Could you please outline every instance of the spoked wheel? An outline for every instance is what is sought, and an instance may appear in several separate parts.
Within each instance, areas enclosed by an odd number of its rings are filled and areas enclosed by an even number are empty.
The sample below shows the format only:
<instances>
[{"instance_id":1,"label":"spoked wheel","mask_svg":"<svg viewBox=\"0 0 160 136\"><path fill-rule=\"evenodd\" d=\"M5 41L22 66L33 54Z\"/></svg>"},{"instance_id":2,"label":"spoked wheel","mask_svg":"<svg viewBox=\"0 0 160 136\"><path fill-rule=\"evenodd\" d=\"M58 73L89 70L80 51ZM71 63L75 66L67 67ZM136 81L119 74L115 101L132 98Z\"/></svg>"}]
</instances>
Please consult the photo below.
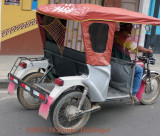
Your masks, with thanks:
<instances>
[{"instance_id":1,"label":"spoked wheel","mask_svg":"<svg viewBox=\"0 0 160 136\"><path fill-rule=\"evenodd\" d=\"M90 113L88 113L78 118L70 118L77 111L80 100L82 96L82 92L76 91L69 91L61 96L56 102L53 106L52 111L51 109L50 117L52 125L57 129L58 133L67 134L72 134L77 132L80 131L81 128L85 126L85 125L88 121L90 116ZM91 108L91 104L87 96L84 101L84 103L81 108L81 110L87 110Z\"/></svg>"},{"instance_id":2,"label":"spoked wheel","mask_svg":"<svg viewBox=\"0 0 160 136\"><path fill-rule=\"evenodd\" d=\"M38 109L41 103L39 100L31 95L23 89L19 87L17 89L17 96L19 101L22 105L24 107L28 109L33 110ZM42 73L34 72L32 73L31 73L25 76L22 80L30 85L34 86L35 88L34 84L36 84L44 74ZM45 81L46 83L50 83L50 79L48 78L46 78Z\"/></svg>"},{"instance_id":3,"label":"spoked wheel","mask_svg":"<svg viewBox=\"0 0 160 136\"><path fill-rule=\"evenodd\" d=\"M160 78L156 76L158 75L156 74L152 74L151 72L151 77L149 81L149 78L146 78L144 79L146 83L145 88L145 92L143 94L141 101L141 103L147 105L147 104L151 104L155 103L155 102L158 97L160 93Z\"/></svg>"}]
</instances>

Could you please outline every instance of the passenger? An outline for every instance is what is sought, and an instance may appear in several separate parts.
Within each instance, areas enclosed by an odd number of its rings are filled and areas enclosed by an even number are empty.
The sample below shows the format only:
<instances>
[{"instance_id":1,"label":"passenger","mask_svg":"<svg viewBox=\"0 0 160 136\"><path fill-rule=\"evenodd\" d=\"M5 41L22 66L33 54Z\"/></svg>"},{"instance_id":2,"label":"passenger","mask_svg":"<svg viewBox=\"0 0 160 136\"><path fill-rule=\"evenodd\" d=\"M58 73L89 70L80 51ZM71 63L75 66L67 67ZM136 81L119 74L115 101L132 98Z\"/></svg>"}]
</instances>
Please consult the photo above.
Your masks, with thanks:
<instances>
[{"instance_id":1,"label":"passenger","mask_svg":"<svg viewBox=\"0 0 160 136\"><path fill-rule=\"evenodd\" d=\"M144 53L148 53L149 55L153 51L140 46L135 46L135 44L133 40L129 40L129 38L131 35L132 30L133 26L132 24L128 23L119 23L121 24L117 23L115 35L114 44L113 43L112 57L113 57L128 61L131 61L131 59L129 51L131 51L135 53L137 53L137 51ZM136 66L134 78L132 92L132 96L137 102L138 100L138 98L137 100L136 95L139 89L140 89L143 73L143 69L140 65L136 64Z\"/></svg>"}]
</instances>

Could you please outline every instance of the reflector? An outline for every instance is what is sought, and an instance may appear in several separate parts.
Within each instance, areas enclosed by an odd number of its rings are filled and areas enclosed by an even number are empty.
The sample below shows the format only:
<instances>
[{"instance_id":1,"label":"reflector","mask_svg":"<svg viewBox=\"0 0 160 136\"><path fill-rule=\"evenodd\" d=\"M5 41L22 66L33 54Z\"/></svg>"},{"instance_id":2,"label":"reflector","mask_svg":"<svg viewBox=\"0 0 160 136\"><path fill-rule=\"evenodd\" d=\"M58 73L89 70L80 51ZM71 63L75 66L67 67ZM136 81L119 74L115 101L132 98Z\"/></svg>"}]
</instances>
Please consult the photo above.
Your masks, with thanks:
<instances>
[{"instance_id":1,"label":"reflector","mask_svg":"<svg viewBox=\"0 0 160 136\"><path fill-rule=\"evenodd\" d=\"M27 66L28 65L24 62L20 62L22 63L19 63L19 66L23 68L26 68Z\"/></svg>"},{"instance_id":2,"label":"reflector","mask_svg":"<svg viewBox=\"0 0 160 136\"><path fill-rule=\"evenodd\" d=\"M25 88L25 84L21 83L21 87Z\"/></svg>"},{"instance_id":3,"label":"reflector","mask_svg":"<svg viewBox=\"0 0 160 136\"><path fill-rule=\"evenodd\" d=\"M14 78L11 76L10 77L10 78L13 82Z\"/></svg>"},{"instance_id":4,"label":"reflector","mask_svg":"<svg viewBox=\"0 0 160 136\"><path fill-rule=\"evenodd\" d=\"M63 84L63 80L56 78L54 79L54 83L60 86L64 85Z\"/></svg>"},{"instance_id":5,"label":"reflector","mask_svg":"<svg viewBox=\"0 0 160 136\"><path fill-rule=\"evenodd\" d=\"M39 94L39 96L43 101L45 99L43 95L41 94Z\"/></svg>"}]
</instances>

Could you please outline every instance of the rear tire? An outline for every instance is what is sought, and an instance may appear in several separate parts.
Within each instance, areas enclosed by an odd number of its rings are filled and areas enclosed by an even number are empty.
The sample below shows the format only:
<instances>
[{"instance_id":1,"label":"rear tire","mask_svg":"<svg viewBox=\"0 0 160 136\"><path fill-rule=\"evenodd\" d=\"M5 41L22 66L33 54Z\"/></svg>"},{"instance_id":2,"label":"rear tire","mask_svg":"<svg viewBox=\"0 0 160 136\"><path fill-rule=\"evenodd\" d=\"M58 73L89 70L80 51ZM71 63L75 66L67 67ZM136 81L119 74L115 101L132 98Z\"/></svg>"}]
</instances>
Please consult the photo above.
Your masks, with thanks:
<instances>
[{"instance_id":1,"label":"rear tire","mask_svg":"<svg viewBox=\"0 0 160 136\"><path fill-rule=\"evenodd\" d=\"M160 78L155 76L159 75L157 74L151 73L151 90L150 87L149 78L146 77L145 79L144 77L145 83L146 81L145 90L143 94L142 98L140 102L142 103L140 104L149 105L155 103L155 102L157 99L160 93ZM156 77L155 79L153 78Z\"/></svg>"},{"instance_id":2,"label":"rear tire","mask_svg":"<svg viewBox=\"0 0 160 136\"><path fill-rule=\"evenodd\" d=\"M76 110L79 104L79 102L82 96L82 92L78 91L69 91L58 98L55 103L52 107L52 109L50 113L50 119L52 124L56 129L58 132L59 133L66 134L70 134L77 133L81 128L85 126L88 121L90 117L90 113L84 114L82 117L69 121L67 115L69 115L69 112ZM81 109L83 110L87 110L91 108L91 104L90 100L86 97L83 104Z\"/></svg>"},{"instance_id":3,"label":"rear tire","mask_svg":"<svg viewBox=\"0 0 160 136\"><path fill-rule=\"evenodd\" d=\"M39 108L41 103L39 100L31 95L23 89L19 87L17 89L17 95L18 99L22 106L30 110L35 110ZM37 72L32 72L34 73L30 73L23 78L22 80L30 85L34 86L34 84L38 82L38 80L45 74ZM50 82L50 80L51 79L47 78L46 77L45 82Z\"/></svg>"}]
</instances>

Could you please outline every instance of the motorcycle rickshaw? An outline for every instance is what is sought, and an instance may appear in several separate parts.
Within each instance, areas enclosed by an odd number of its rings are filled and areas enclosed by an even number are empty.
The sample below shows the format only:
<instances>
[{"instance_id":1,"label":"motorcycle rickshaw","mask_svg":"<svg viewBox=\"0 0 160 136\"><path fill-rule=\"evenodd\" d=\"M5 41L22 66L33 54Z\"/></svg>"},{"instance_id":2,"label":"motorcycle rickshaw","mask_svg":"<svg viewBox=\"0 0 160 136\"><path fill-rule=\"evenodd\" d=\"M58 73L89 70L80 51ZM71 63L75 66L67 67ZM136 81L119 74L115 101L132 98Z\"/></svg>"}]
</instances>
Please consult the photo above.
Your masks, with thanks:
<instances>
[{"instance_id":1,"label":"motorcycle rickshaw","mask_svg":"<svg viewBox=\"0 0 160 136\"><path fill-rule=\"evenodd\" d=\"M117 22L130 23L142 25L160 25L160 20L149 16L119 8L103 7L98 5L88 4L52 4L48 5L39 6L37 13L37 19L44 47L44 57L40 58L28 58L22 57L18 58L8 75L8 78L10 82L9 87L9 92L13 93L14 84L18 86L17 91L17 95L20 102L26 109L35 109L39 108L39 115L46 119L49 114L52 125L57 129L59 133L70 134L78 132L81 128L85 126L89 119L91 113L100 109L100 103L112 100L121 100L131 98L135 67L137 60L131 61L131 62L111 57L113 43L114 39L115 27ZM160 79L158 73L149 69L149 64L154 64L156 60L151 57L153 56L146 55L137 58L139 59L138 63L143 65L144 71L142 86L140 89L144 91L140 102L143 104L153 104L158 97L160 86ZM36 72L29 72L36 69Z\"/></svg>"}]
</instances>

